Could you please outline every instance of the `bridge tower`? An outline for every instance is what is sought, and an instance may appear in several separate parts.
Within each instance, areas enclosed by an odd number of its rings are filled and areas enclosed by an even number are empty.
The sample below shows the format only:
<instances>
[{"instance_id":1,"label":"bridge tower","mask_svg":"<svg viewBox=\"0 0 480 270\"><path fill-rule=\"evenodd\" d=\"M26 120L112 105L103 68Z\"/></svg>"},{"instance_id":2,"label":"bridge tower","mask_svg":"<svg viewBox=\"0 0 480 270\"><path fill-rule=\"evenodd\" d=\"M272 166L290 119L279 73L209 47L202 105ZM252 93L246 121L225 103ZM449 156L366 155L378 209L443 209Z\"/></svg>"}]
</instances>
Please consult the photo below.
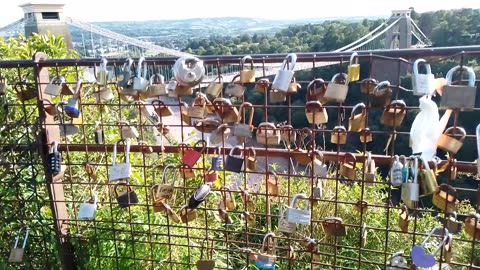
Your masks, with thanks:
<instances>
[{"instance_id":1,"label":"bridge tower","mask_svg":"<svg viewBox=\"0 0 480 270\"><path fill-rule=\"evenodd\" d=\"M45 34L49 31L56 36L62 35L66 44L68 49L73 49L72 39L70 33L63 9L65 5L61 4L45 3L46 4L29 3L20 5L24 13L24 17L26 21L25 26L25 34L28 38L32 33Z\"/></svg>"},{"instance_id":2,"label":"bridge tower","mask_svg":"<svg viewBox=\"0 0 480 270\"><path fill-rule=\"evenodd\" d=\"M385 45L386 49L403 49L412 47L412 31L411 14L412 10L408 9L409 10L393 10L390 19L389 24L393 23L397 20L400 19L395 25L386 32Z\"/></svg>"}]
</instances>

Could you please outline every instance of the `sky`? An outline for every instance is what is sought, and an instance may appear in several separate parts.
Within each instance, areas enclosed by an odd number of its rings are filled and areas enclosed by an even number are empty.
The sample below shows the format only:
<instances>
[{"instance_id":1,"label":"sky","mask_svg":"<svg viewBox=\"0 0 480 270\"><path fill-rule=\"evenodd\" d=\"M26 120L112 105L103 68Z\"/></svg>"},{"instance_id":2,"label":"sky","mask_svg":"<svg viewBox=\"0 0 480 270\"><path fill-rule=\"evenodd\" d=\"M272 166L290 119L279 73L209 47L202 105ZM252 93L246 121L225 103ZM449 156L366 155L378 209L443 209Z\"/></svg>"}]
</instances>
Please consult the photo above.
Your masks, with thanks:
<instances>
[{"instance_id":1,"label":"sky","mask_svg":"<svg viewBox=\"0 0 480 270\"><path fill-rule=\"evenodd\" d=\"M297 0L293 1L283 0L146 0L136 0L132 1L120 0L65 0L61 1L55 0L26 0L2 0L0 6L0 28L23 17L23 11L18 5L28 3L64 3L66 15L82 21L90 22L111 21L136 21L170 19L178 19L231 16L238 17L250 17L272 19L284 19L315 18L343 16L388 16L393 9L407 9L413 6L417 12L467 7L472 8L480 8L480 0L463 0L459 1L451 0L377 0L373 1L343 0L339 2L320 0ZM286 4L290 3L291 7Z\"/></svg>"}]
</instances>

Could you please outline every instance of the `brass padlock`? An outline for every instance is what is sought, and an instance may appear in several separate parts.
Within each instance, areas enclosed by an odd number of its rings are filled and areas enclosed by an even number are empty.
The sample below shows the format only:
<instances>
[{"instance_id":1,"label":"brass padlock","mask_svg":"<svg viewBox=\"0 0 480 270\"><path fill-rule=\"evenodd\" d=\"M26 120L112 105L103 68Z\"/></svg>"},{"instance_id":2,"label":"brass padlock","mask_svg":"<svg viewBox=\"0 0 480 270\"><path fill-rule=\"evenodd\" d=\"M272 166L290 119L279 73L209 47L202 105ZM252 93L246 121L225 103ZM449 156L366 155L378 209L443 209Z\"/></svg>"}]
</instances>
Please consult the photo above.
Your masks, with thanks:
<instances>
[{"instance_id":1,"label":"brass padlock","mask_svg":"<svg viewBox=\"0 0 480 270\"><path fill-rule=\"evenodd\" d=\"M167 105L162 101L158 99L151 101L151 103L153 107L156 114L161 118L171 116L174 114L173 110Z\"/></svg>"},{"instance_id":2,"label":"brass padlock","mask_svg":"<svg viewBox=\"0 0 480 270\"><path fill-rule=\"evenodd\" d=\"M322 222L322 227L324 232L326 236L331 237L341 237L346 236L347 232L346 233L346 228L344 224L342 219L338 217L326 217Z\"/></svg>"},{"instance_id":3,"label":"brass padlock","mask_svg":"<svg viewBox=\"0 0 480 270\"><path fill-rule=\"evenodd\" d=\"M320 78L313 79L315 80L310 81L307 87L306 100L307 101L318 101L323 104L325 104L329 101L324 97L327 87L327 86L324 80Z\"/></svg>"},{"instance_id":4,"label":"brass padlock","mask_svg":"<svg viewBox=\"0 0 480 270\"><path fill-rule=\"evenodd\" d=\"M443 134L441 134L437 142L438 148L452 154L456 154L462 146L467 134L466 133L465 129L461 127L450 127L445 130ZM457 136L459 137L457 140Z\"/></svg>"},{"instance_id":5,"label":"brass padlock","mask_svg":"<svg viewBox=\"0 0 480 270\"><path fill-rule=\"evenodd\" d=\"M382 125L390 126L394 126L397 127L401 125L406 114L406 105L404 101L402 100L394 100L388 105L384 108L384 111L381 117L380 121Z\"/></svg>"},{"instance_id":6,"label":"brass padlock","mask_svg":"<svg viewBox=\"0 0 480 270\"><path fill-rule=\"evenodd\" d=\"M209 83L205 91L205 94L213 98L217 98L221 94L223 87L223 76L219 75L221 76L217 76L214 80ZM218 83L217 81L218 78Z\"/></svg>"},{"instance_id":7,"label":"brass padlock","mask_svg":"<svg viewBox=\"0 0 480 270\"><path fill-rule=\"evenodd\" d=\"M466 219L465 220L464 228L468 235L471 237L475 240L480 240L480 214L476 213L470 213Z\"/></svg>"},{"instance_id":8,"label":"brass padlock","mask_svg":"<svg viewBox=\"0 0 480 270\"><path fill-rule=\"evenodd\" d=\"M297 78L293 77L286 94L295 94L299 91L297 90L302 88L301 84L297 83L296 79Z\"/></svg>"},{"instance_id":9,"label":"brass padlock","mask_svg":"<svg viewBox=\"0 0 480 270\"><path fill-rule=\"evenodd\" d=\"M348 91L348 85L347 74L343 73L336 73L332 78L330 83L329 81L327 88L323 97L325 99L329 102L333 102L342 103L345 101Z\"/></svg>"},{"instance_id":10,"label":"brass padlock","mask_svg":"<svg viewBox=\"0 0 480 270\"><path fill-rule=\"evenodd\" d=\"M186 223L191 222L197 218L197 213L196 209L191 209L186 206L188 205L184 205L180 210L180 216L182 223Z\"/></svg>"},{"instance_id":11,"label":"brass padlock","mask_svg":"<svg viewBox=\"0 0 480 270\"><path fill-rule=\"evenodd\" d=\"M280 194L281 188L280 182L277 174L273 171L268 171L265 176L267 185L267 193L271 194L273 196L277 196Z\"/></svg>"},{"instance_id":12,"label":"brass padlock","mask_svg":"<svg viewBox=\"0 0 480 270\"><path fill-rule=\"evenodd\" d=\"M225 98L216 98L212 103L212 104L217 115L224 123L228 123L239 122L240 118L239 112L235 106L233 106L230 100Z\"/></svg>"},{"instance_id":13,"label":"brass padlock","mask_svg":"<svg viewBox=\"0 0 480 270\"><path fill-rule=\"evenodd\" d=\"M239 112L240 116L243 120L244 123L235 123L233 127L233 136L241 137L246 138L251 138L252 136L253 126L254 108L252 104L248 102L244 102L240 107ZM246 109L249 108L250 110L249 114L247 119Z\"/></svg>"},{"instance_id":14,"label":"brass padlock","mask_svg":"<svg viewBox=\"0 0 480 270\"><path fill-rule=\"evenodd\" d=\"M193 100L191 105L188 109L187 113L191 120L192 119L203 119L205 115L206 111L205 113L207 103L201 96L197 95L195 99Z\"/></svg>"},{"instance_id":15,"label":"brass padlock","mask_svg":"<svg viewBox=\"0 0 480 270\"><path fill-rule=\"evenodd\" d=\"M349 119L349 126L348 131L355 132L359 132L363 129L366 128L366 123L367 117L366 106L363 102L355 105L352 110L351 115ZM361 113L356 114L357 110L361 110Z\"/></svg>"},{"instance_id":16,"label":"brass padlock","mask_svg":"<svg viewBox=\"0 0 480 270\"><path fill-rule=\"evenodd\" d=\"M373 92L370 96L370 104L372 108L383 108L388 105L390 104L392 95L392 90L390 86L390 82L388 81L382 81L377 84Z\"/></svg>"},{"instance_id":17,"label":"brass padlock","mask_svg":"<svg viewBox=\"0 0 480 270\"><path fill-rule=\"evenodd\" d=\"M240 79L240 75L235 75L237 76L234 76L231 82L226 87L225 91L225 95L229 96L233 96L239 98L241 98L243 95L245 91L245 88L240 82L235 80Z\"/></svg>"},{"instance_id":18,"label":"brass padlock","mask_svg":"<svg viewBox=\"0 0 480 270\"><path fill-rule=\"evenodd\" d=\"M256 141L261 144L266 145L279 145L280 143L280 137L279 133L277 129L273 123L265 122L258 124L258 126L256 136Z\"/></svg>"},{"instance_id":19,"label":"brass padlock","mask_svg":"<svg viewBox=\"0 0 480 270\"><path fill-rule=\"evenodd\" d=\"M123 139L135 139L139 137L139 133L136 127L132 126L126 121L121 120L116 122L119 124L121 137Z\"/></svg>"},{"instance_id":20,"label":"brass padlock","mask_svg":"<svg viewBox=\"0 0 480 270\"><path fill-rule=\"evenodd\" d=\"M371 156L371 152L368 152L367 154L367 158L365 159L364 166L364 176L365 184L371 186L375 182L376 178L376 168L375 161Z\"/></svg>"},{"instance_id":21,"label":"brass padlock","mask_svg":"<svg viewBox=\"0 0 480 270\"><path fill-rule=\"evenodd\" d=\"M284 125L279 128L279 129L281 140L281 141L285 142L289 147L290 143L295 142L297 137L297 133L294 129L292 125Z\"/></svg>"},{"instance_id":22,"label":"brass padlock","mask_svg":"<svg viewBox=\"0 0 480 270\"><path fill-rule=\"evenodd\" d=\"M245 208L247 212L251 212L255 211L255 205L253 201L250 196L249 192L246 190L241 190L241 196L245 206Z\"/></svg>"},{"instance_id":23,"label":"brass padlock","mask_svg":"<svg viewBox=\"0 0 480 270\"><path fill-rule=\"evenodd\" d=\"M269 90L268 89L270 83L269 79L265 78L258 80L255 85L255 90L258 92L264 93Z\"/></svg>"},{"instance_id":24,"label":"brass padlock","mask_svg":"<svg viewBox=\"0 0 480 270\"><path fill-rule=\"evenodd\" d=\"M446 219L446 223L445 226L449 231L449 232L453 234L457 234L461 232L462 226L462 222L457 220L457 214L456 212L452 212Z\"/></svg>"},{"instance_id":25,"label":"brass padlock","mask_svg":"<svg viewBox=\"0 0 480 270\"><path fill-rule=\"evenodd\" d=\"M154 73L150 78L148 82L148 87L147 91L143 92L140 93L140 96L145 99L147 98L154 97L164 96L168 94L167 88L166 87L165 80L164 76L158 73Z\"/></svg>"},{"instance_id":26,"label":"brass padlock","mask_svg":"<svg viewBox=\"0 0 480 270\"><path fill-rule=\"evenodd\" d=\"M160 183L153 186L156 186L155 190L156 192L154 195L153 199L154 203L154 208L155 206L155 202L168 202L168 200L172 199L175 187L174 185L177 176L175 174L172 178L171 182L167 183L167 176L168 172L172 171L176 171L176 166L173 164L169 164L163 167L163 172ZM152 168L152 175L155 182L156 179L156 171L162 167L161 165L157 165ZM152 186L152 190L154 189Z\"/></svg>"},{"instance_id":27,"label":"brass padlock","mask_svg":"<svg viewBox=\"0 0 480 270\"><path fill-rule=\"evenodd\" d=\"M428 161L427 162L424 158L420 158L422 162L423 166L423 170L419 171L420 192L420 196L424 196L432 194L438 190L438 185L435 172L429 168Z\"/></svg>"},{"instance_id":28,"label":"brass padlock","mask_svg":"<svg viewBox=\"0 0 480 270\"><path fill-rule=\"evenodd\" d=\"M106 58L104 57L102 57L100 66L99 67L95 75L96 75L96 83L99 85L103 86L107 85L109 77L109 72L107 69L107 64L108 62Z\"/></svg>"},{"instance_id":29,"label":"brass padlock","mask_svg":"<svg viewBox=\"0 0 480 270\"><path fill-rule=\"evenodd\" d=\"M364 214L367 212L368 208L368 202L364 200L360 200L354 205L354 209L358 212Z\"/></svg>"},{"instance_id":30,"label":"brass padlock","mask_svg":"<svg viewBox=\"0 0 480 270\"><path fill-rule=\"evenodd\" d=\"M21 234L24 228L20 228L17 234L13 248L11 250L8 260L8 262L13 263L22 263L29 234L30 228L27 227L25 233L23 242L22 247L18 246Z\"/></svg>"},{"instance_id":31,"label":"brass padlock","mask_svg":"<svg viewBox=\"0 0 480 270\"><path fill-rule=\"evenodd\" d=\"M313 151L314 141L314 135L312 130L308 128L302 128L299 132L300 136L298 136L298 139L296 143L296 147L293 151L292 153L293 159L302 165L308 165L312 160L312 155L309 155L309 151ZM309 139L307 143L304 142L305 138Z\"/></svg>"},{"instance_id":32,"label":"brass padlock","mask_svg":"<svg viewBox=\"0 0 480 270\"><path fill-rule=\"evenodd\" d=\"M340 170L339 174L347 179L351 180L355 180L356 178L356 158L354 154L350 153L346 153L343 158L343 160L340 166Z\"/></svg>"},{"instance_id":33,"label":"brass padlock","mask_svg":"<svg viewBox=\"0 0 480 270\"><path fill-rule=\"evenodd\" d=\"M377 84L378 83L376 79L372 78L367 78L363 80L362 79L360 86L361 92L367 94L372 94L374 91Z\"/></svg>"},{"instance_id":34,"label":"brass padlock","mask_svg":"<svg viewBox=\"0 0 480 270\"><path fill-rule=\"evenodd\" d=\"M188 104L185 102L180 102L180 113L183 124L184 123L189 126L192 125L192 122L189 116L188 115Z\"/></svg>"},{"instance_id":35,"label":"brass padlock","mask_svg":"<svg viewBox=\"0 0 480 270\"><path fill-rule=\"evenodd\" d=\"M232 192L228 187L224 186L220 188L220 191L222 195L222 199L227 210L236 208L236 203L235 198Z\"/></svg>"},{"instance_id":36,"label":"brass padlock","mask_svg":"<svg viewBox=\"0 0 480 270\"><path fill-rule=\"evenodd\" d=\"M402 232L408 232L408 228L409 222L410 221L409 214L407 206L404 205L401 209L399 216L399 226Z\"/></svg>"},{"instance_id":37,"label":"brass padlock","mask_svg":"<svg viewBox=\"0 0 480 270\"><path fill-rule=\"evenodd\" d=\"M185 179L189 179L197 177L196 176L195 170L191 167L187 165L180 165L179 170L180 176Z\"/></svg>"},{"instance_id":38,"label":"brass padlock","mask_svg":"<svg viewBox=\"0 0 480 270\"><path fill-rule=\"evenodd\" d=\"M53 116L57 115L57 110L54 103L52 101L45 99L40 100L42 101L44 107L44 111L50 115Z\"/></svg>"},{"instance_id":39,"label":"brass padlock","mask_svg":"<svg viewBox=\"0 0 480 270\"><path fill-rule=\"evenodd\" d=\"M254 69L254 62L251 56L249 55L245 55L240 61L240 83L244 84L247 83L254 83L256 79L256 73ZM245 69L245 63L249 60L250 62L250 69Z\"/></svg>"},{"instance_id":40,"label":"brass padlock","mask_svg":"<svg viewBox=\"0 0 480 270\"><path fill-rule=\"evenodd\" d=\"M348 68L347 74L348 74L347 78L349 82L356 81L358 81L360 78L360 70L359 57L357 52L353 52L350 58L349 64L347 70Z\"/></svg>"},{"instance_id":41,"label":"brass padlock","mask_svg":"<svg viewBox=\"0 0 480 270\"><path fill-rule=\"evenodd\" d=\"M463 111L467 110L471 111L475 108L476 90L477 90L475 84L476 80L475 71L471 67L461 66L456 66L448 71L446 75L446 84L443 88L443 92L441 100L440 107L442 109L448 108L449 109L459 109ZM468 85L452 85L452 78L455 72L461 72L461 74L468 74Z\"/></svg>"},{"instance_id":42,"label":"brass padlock","mask_svg":"<svg viewBox=\"0 0 480 270\"><path fill-rule=\"evenodd\" d=\"M254 172L257 171L257 164L258 162L256 158L256 153L255 148L251 147L248 148L249 151L245 151L245 154L247 158L246 161L247 169Z\"/></svg>"},{"instance_id":43,"label":"brass padlock","mask_svg":"<svg viewBox=\"0 0 480 270\"><path fill-rule=\"evenodd\" d=\"M283 92L278 90L272 89L269 93L269 99L270 103L278 103L285 102L286 100L286 92Z\"/></svg>"},{"instance_id":44,"label":"brass padlock","mask_svg":"<svg viewBox=\"0 0 480 270\"><path fill-rule=\"evenodd\" d=\"M167 216L171 218L171 219L174 223L178 223L180 222L180 218L175 211L173 211L169 205L165 203L163 203L163 209L164 207L166 214L167 212Z\"/></svg>"},{"instance_id":45,"label":"brass padlock","mask_svg":"<svg viewBox=\"0 0 480 270\"><path fill-rule=\"evenodd\" d=\"M322 105L319 101L307 101L305 107L305 111L307 119L310 124L324 124L328 122L328 113L326 109Z\"/></svg>"},{"instance_id":46,"label":"brass padlock","mask_svg":"<svg viewBox=\"0 0 480 270\"><path fill-rule=\"evenodd\" d=\"M442 210L446 213L452 213L456 211L458 206L459 202L456 195L456 189L453 187L447 184L441 184L440 186L439 184L437 191L433 193L432 202L436 207Z\"/></svg>"},{"instance_id":47,"label":"brass padlock","mask_svg":"<svg viewBox=\"0 0 480 270\"><path fill-rule=\"evenodd\" d=\"M177 83L174 93L178 96L189 96L193 95L193 87L189 85L185 85Z\"/></svg>"},{"instance_id":48,"label":"brass padlock","mask_svg":"<svg viewBox=\"0 0 480 270\"><path fill-rule=\"evenodd\" d=\"M365 128L359 132L359 136L361 144L362 143L368 143L373 141L373 135L369 128Z\"/></svg>"},{"instance_id":49,"label":"brass padlock","mask_svg":"<svg viewBox=\"0 0 480 270\"><path fill-rule=\"evenodd\" d=\"M215 268L215 261L213 260L214 246L214 241L211 237L207 237L204 241L203 243L207 242L206 243L206 251L207 255L205 260L203 257L204 251L204 244L202 244L201 251L200 259L196 263L196 268L199 270L214 270Z\"/></svg>"},{"instance_id":50,"label":"brass padlock","mask_svg":"<svg viewBox=\"0 0 480 270\"><path fill-rule=\"evenodd\" d=\"M331 138L330 142L334 144L346 144L347 140L347 131L344 126L335 126L331 133Z\"/></svg>"}]
</instances>

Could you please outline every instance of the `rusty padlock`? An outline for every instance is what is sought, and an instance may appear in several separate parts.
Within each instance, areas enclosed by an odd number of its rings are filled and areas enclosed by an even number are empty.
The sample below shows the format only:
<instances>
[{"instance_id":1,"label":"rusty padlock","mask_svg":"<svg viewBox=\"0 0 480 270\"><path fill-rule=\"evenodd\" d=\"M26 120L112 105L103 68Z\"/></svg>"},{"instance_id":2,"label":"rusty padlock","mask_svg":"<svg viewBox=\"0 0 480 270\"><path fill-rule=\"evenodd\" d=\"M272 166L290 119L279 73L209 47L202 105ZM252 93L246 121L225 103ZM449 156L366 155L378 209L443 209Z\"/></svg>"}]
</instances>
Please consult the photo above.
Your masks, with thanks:
<instances>
[{"instance_id":1,"label":"rusty padlock","mask_svg":"<svg viewBox=\"0 0 480 270\"><path fill-rule=\"evenodd\" d=\"M355 132L359 132L363 129L366 128L366 123L367 117L366 106L363 102L355 105L352 110L351 115L349 119L349 126L348 131ZM356 114L357 110L361 110L361 113Z\"/></svg>"},{"instance_id":2,"label":"rusty padlock","mask_svg":"<svg viewBox=\"0 0 480 270\"><path fill-rule=\"evenodd\" d=\"M286 93L275 89L271 89L269 93L269 99L270 103L281 103L286 101Z\"/></svg>"},{"instance_id":3,"label":"rusty padlock","mask_svg":"<svg viewBox=\"0 0 480 270\"><path fill-rule=\"evenodd\" d=\"M364 214L367 212L368 208L368 202L365 200L360 200L354 205L354 209L358 212Z\"/></svg>"},{"instance_id":4,"label":"rusty padlock","mask_svg":"<svg viewBox=\"0 0 480 270\"><path fill-rule=\"evenodd\" d=\"M223 98L216 98L212 103L212 104L214 108L215 112L220 119L225 123L239 122L240 115L236 107L232 105L231 101L229 99Z\"/></svg>"},{"instance_id":5,"label":"rusty padlock","mask_svg":"<svg viewBox=\"0 0 480 270\"><path fill-rule=\"evenodd\" d=\"M376 79L372 78L367 78L363 80L362 79L360 86L361 92L365 94L372 94L374 91L377 84L378 83Z\"/></svg>"},{"instance_id":6,"label":"rusty padlock","mask_svg":"<svg viewBox=\"0 0 480 270\"><path fill-rule=\"evenodd\" d=\"M332 131L331 134L331 138L330 142L333 144L346 144L347 140L347 131L344 126L335 126Z\"/></svg>"},{"instance_id":7,"label":"rusty padlock","mask_svg":"<svg viewBox=\"0 0 480 270\"><path fill-rule=\"evenodd\" d=\"M222 195L222 198L224 202L224 204L227 210L230 209L235 209L236 207L236 203L235 198L232 192L228 187L224 186L220 188L220 191Z\"/></svg>"},{"instance_id":8,"label":"rusty padlock","mask_svg":"<svg viewBox=\"0 0 480 270\"><path fill-rule=\"evenodd\" d=\"M441 134L438 140L437 144L440 149L452 154L456 154L462 146L467 134L466 133L465 129L461 127L450 127L445 130L443 134Z\"/></svg>"},{"instance_id":9,"label":"rusty padlock","mask_svg":"<svg viewBox=\"0 0 480 270\"><path fill-rule=\"evenodd\" d=\"M257 164L258 162L256 158L256 153L255 148L251 147L247 148L249 149L245 149L246 161L247 169L254 172L257 171Z\"/></svg>"},{"instance_id":10,"label":"rusty padlock","mask_svg":"<svg viewBox=\"0 0 480 270\"><path fill-rule=\"evenodd\" d=\"M186 165L180 165L179 170L180 175L182 178L187 179L195 178L196 176L195 170L191 167Z\"/></svg>"},{"instance_id":11,"label":"rusty padlock","mask_svg":"<svg viewBox=\"0 0 480 270\"><path fill-rule=\"evenodd\" d=\"M308 87L307 85L306 101L318 101L323 104L327 104L328 100L324 98L325 93L327 88L327 85L324 80L320 78L316 78L309 82Z\"/></svg>"},{"instance_id":12,"label":"rusty padlock","mask_svg":"<svg viewBox=\"0 0 480 270\"><path fill-rule=\"evenodd\" d=\"M258 92L264 93L269 90L268 89L270 83L269 79L265 78L262 78L257 81L255 85L255 90Z\"/></svg>"},{"instance_id":13,"label":"rusty padlock","mask_svg":"<svg viewBox=\"0 0 480 270\"><path fill-rule=\"evenodd\" d=\"M356 158L354 154L350 153L346 153L343 158L343 160L340 166L340 169L339 174L347 179L351 180L355 180L356 178Z\"/></svg>"},{"instance_id":14,"label":"rusty padlock","mask_svg":"<svg viewBox=\"0 0 480 270\"><path fill-rule=\"evenodd\" d=\"M360 142L363 143L368 143L373 141L373 135L369 128L363 128L359 133Z\"/></svg>"},{"instance_id":15,"label":"rusty padlock","mask_svg":"<svg viewBox=\"0 0 480 270\"><path fill-rule=\"evenodd\" d=\"M215 130L211 131L211 133L209 139L212 144L220 144L227 141L231 133L231 129L230 129L228 124L220 124ZM206 131L205 128L204 131Z\"/></svg>"},{"instance_id":16,"label":"rusty padlock","mask_svg":"<svg viewBox=\"0 0 480 270\"><path fill-rule=\"evenodd\" d=\"M326 124L328 121L328 113L326 109L322 105L319 101L307 101L305 105L305 111L307 119L310 124Z\"/></svg>"},{"instance_id":17,"label":"rusty padlock","mask_svg":"<svg viewBox=\"0 0 480 270\"><path fill-rule=\"evenodd\" d=\"M468 235L474 239L475 240L480 240L480 214L471 212L465 220L464 228Z\"/></svg>"},{"instance_id":18,"label":"rusty padlock","mask_svg":"<svg viewBox=\"0 0 480 270\"><path fill-rule=\"evenodd\" d=\"M347 232L346 233L346 228L344 224L342 219L338 217L326 217L322 222L322 227L324 232L326 236L331 237L341 237L346 236Z\"/></svg>"},{"instance_id":19,"label":"rusty padlock","mask_svg":"<svg viewBox=\"0 0 480 270\"><path fill-rule=\"evenodd\" d=\"M206 112L206 108L207 102L199 95L197 95L195 99L192 102L191 106L189 107L188 108L187 113L191 120L192 119L203 119L205 116Z\"/></svg>"},{"instance_id":20,"label":"rusty padlock","mask_svg":"<svg viewBox=\"0 0 480 270\"><path fill-rule=\"evenodd\" d=\"M308 128L302 128L299 132L300 136L298 136L298 138L296 142L296 147L292 152L293 159L302 165L308 165L312 160L312 156L308 154L310 150L311 152L314 148L314 135L312 130ZM305 138L309 138L307 143L304 142Z\"/></svg>"},{"instance_id":21,"label":"rusty padlock","mask_svg":"<svg viewBox=\"0 0 480 270\"><path fill-rule=\"evenodd\" d=\"M373 92L370 96L370 104L372 108L383 108L388 105L389 105L391 101L392 93L393 92L390 86L390 82L388 81L382 81L377 84Z\"/></svg>"},{"instance_id":22,"label":"rusty padlock","mask_svg":"<svg viewBox=\"0 0 480 270\"><path fill-rule=\"evenodd\" d=\"M256 141L261 144L266 145L279 145L280 143L280 135L276 127L273 123L265 122L263 122L258 125L256 136Z\"/></svg>"},{"instance_id":23,"label":"rusty padlock","mask_svg":"<svg viewBox=\"0 0 480 270\"><path fill-rule=\"evenodd\" d=\"M282 141L288 144L287 145L291 143L296 141L297 137L297 133L294 129L292 125L284 125L280 127L279 128L281 141Z\"/></svg>"}]
</instances>

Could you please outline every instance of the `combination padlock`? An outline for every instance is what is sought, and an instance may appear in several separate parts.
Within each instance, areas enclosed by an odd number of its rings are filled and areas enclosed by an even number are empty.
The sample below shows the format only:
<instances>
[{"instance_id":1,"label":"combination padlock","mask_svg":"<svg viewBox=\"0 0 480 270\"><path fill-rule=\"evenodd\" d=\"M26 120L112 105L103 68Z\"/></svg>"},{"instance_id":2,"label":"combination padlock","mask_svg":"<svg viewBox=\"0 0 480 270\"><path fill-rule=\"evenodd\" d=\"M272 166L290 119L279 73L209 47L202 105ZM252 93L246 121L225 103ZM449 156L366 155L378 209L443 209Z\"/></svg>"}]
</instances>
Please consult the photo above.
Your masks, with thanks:
<instances>
[{"instance_id":1,"label":"combination padlock","mask_svg":"<svg viewBox=\"0 0 480 270\"><path fill-rule=\"evenodd\" d=\"M54 176L61 172L61 154L58 150L58 142L55 141L51 143L50 152L48 155L48 169L49 173L53 174Z\"/></svg>"}]
</instances>

